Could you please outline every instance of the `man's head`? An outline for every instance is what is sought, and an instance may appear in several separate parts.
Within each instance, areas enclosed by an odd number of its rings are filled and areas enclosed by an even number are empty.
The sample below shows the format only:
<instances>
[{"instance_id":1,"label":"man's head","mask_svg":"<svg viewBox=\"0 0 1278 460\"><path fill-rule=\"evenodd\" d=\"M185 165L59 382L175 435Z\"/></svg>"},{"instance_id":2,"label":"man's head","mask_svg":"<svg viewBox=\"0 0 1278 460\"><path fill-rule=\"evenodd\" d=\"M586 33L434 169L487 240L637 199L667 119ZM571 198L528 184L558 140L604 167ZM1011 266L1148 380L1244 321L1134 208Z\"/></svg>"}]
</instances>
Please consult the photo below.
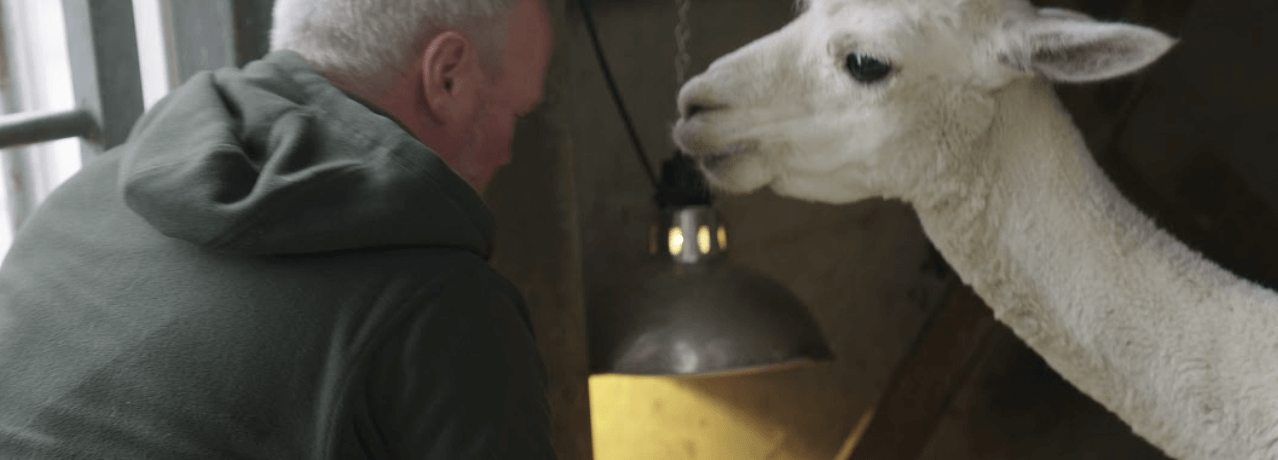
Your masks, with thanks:
<instances>
[{"instance_id":1,"label":"man's head","mask_svg":"<svg viewBox=\"0 0 1278 460\"><path fill-rule=\"evenodd\" d=\"M542 0L276 0L272 48L295 50L336 84L367 99L393 115L477 189L481 191L499 167L508 162L515 120L538 103L551 50L551 28L549 14Z\"/></svg>"}]
</instances>

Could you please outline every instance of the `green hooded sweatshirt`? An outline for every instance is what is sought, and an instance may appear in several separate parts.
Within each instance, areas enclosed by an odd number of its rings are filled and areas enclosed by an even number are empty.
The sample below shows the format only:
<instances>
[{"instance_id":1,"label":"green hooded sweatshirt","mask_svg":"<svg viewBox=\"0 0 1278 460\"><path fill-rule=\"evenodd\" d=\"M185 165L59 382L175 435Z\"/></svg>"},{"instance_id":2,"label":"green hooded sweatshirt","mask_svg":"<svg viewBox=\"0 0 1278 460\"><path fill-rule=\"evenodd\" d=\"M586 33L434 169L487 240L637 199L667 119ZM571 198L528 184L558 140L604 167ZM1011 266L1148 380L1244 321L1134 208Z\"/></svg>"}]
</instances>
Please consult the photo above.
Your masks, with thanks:
<instances>
[{"instance_id":1,"label":"green hooded sweatshirt","mask_svg":"<svg viewBox=\"0 0 1278 460\"><path fill-rule=\"evenodd\" d=\"M543 370L520 293L487 265L494 221L479 195L435 154L390 118L334 87L297 54L281 50L243 68L196 75L142 117L125 144L102 155L53 193L22 228L0 269L0 459L552 459Z\"/></svg>"}]
</instances>

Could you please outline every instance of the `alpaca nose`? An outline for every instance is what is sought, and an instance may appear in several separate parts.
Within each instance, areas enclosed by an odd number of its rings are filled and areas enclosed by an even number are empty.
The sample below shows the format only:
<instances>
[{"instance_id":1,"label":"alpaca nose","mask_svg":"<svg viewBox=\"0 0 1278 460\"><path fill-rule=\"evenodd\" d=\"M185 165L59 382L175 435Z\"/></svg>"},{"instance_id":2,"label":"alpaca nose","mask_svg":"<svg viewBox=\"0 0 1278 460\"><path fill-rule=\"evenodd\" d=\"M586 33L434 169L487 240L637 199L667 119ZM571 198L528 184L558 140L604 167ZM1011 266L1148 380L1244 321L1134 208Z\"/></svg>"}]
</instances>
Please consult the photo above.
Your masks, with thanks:
<instances>
[{"instance_id":1,"label":"alpaca nose","mask_svg":"<svg viewBox=\"0 0 1278 460\"><path fill-rule=\"evenodd\" d=\"M693 78L681 88L677 98L677 104L680 117L687 120L699 115L703 115L707 113L726 108L727 104L723 103L718 91L710 84L714 81L704 75Z\"/></svg>"}]
</instances>

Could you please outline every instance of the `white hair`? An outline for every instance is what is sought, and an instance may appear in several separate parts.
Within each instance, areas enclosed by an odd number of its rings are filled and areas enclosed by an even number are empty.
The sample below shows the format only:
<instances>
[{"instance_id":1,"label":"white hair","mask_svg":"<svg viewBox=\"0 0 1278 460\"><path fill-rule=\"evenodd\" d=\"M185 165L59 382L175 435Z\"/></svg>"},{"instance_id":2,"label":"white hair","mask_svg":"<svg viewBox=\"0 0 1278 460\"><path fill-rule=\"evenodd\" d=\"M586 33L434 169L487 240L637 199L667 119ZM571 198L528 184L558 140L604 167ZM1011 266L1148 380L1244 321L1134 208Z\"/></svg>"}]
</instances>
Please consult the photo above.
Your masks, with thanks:
<instances>
[{"instance_id":1,"label":"white hair","mask_svg":"<svg viewBox=\"0 0 1278 460\"><path fill-rule=\"evenodd\" d=\"M274 5L271 50L287 49L299 53L321 72L340 79L357 90L373 92L390 84L393 79L408 68L429 39L446 30L458 30L476 44L487 71L495 69L505 37L505 22L514 8L515 0L277 0Z\"/></svg>"}]
</instances>

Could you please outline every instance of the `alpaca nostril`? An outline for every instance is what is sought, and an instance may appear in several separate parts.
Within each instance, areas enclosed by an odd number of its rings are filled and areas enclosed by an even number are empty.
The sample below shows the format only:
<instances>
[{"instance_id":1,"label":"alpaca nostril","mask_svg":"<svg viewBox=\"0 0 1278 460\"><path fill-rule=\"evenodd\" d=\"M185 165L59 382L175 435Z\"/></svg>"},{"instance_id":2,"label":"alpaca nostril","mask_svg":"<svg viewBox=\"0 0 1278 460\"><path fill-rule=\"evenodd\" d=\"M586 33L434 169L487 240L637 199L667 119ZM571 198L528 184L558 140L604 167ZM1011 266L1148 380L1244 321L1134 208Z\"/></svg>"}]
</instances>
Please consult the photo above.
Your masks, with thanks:
<instances>
[{"instance_id":1,"label":"alpaca nostril","mask_svg":"<svg viewBox=\"0 0 1278 460\"><path fill-rule=\"evenodd\" d=\"M689 103L684 106L682 111L683 118L688 119L692 118L696 115L713 111L720 110L723 106L703 103Z\"/></svg>"},{"instance_id":2,"label":"alpaca nostril","mask_svg":"<svg viewBox=\"0 0 1278 460\"><path fill-rule=\"evenodd\" d=\"M694 117L694 116L707 110L707 106L699 104L693 104L688 106L685 110L685 117L688 118Z\"/></svg>"}]
</instances>

